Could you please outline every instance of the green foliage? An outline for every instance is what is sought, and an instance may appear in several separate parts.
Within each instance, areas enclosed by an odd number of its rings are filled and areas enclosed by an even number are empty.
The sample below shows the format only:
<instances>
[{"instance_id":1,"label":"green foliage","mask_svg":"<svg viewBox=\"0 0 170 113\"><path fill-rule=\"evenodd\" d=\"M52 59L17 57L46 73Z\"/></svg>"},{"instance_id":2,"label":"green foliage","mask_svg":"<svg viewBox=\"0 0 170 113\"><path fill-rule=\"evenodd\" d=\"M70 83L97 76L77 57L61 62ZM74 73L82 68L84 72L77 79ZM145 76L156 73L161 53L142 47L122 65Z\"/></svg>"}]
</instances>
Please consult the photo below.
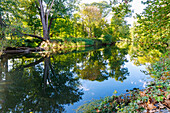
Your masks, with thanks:
<instances>
[{"instance_id":1,"label":"green foliage","mask_svg":"<svg viewBox=\"0 0 170 113\"><path fill-rule=\"evenodd\" d=\"M85 5L83 8L82 12L81 10L81 14L83 21L83 22L85 25L86 27L87 25L88 33L88 37L92 37L90 38L94 37L94 33L93 35L94 31L94 28L97 32L97 29L95 29L95 26L98 26L99 22L102 21L102 15L99 8L95 6L89 5Z\"/></svg>"},{"instance_id":2,"label":"green foliage","mask_svg":"<svg viewBox=\"0 0 170 113\"><path fill-rule=\"evenodd\" d=\"M19 36L19 38L26 34L40 35L41 36L43 32L42 27L42 23L40 16L38 16L40 13L40 9L39 4L37 0L31 0L27 1L23 0L19 0L15 1L11 0L1 0L0 3L0 25L4 24L3 25L3 30L2 35L0 32L0 36L7 37L15 36L18 38ZM70 16L76 5L77 0L71 1L73 0L66 0L60 1L54 0L54 4L50 13L48 22L51 24L54 24L53 20L54 20L59 17L66 17L66 21L69 21L68 17L65 15ZM65 35L70 35L71 33L71 25L66 22L62 22L62 20L60 20L60 23L65 23L65 25L62 25L61 30L63 27L66 28L67 26L67 29L64 29L65 30L61 32L66 32L67 34ZM46 6L43 8L49 8L51 1L41 0L44 1L44 4L42 5ZM56 27L52 27L48 26L48 28L55 28ZM54 31L50 34L53 35L55 31ZM70 26L70 29L68 29L68 26ZM49 29L48 33L50 33L50 29ZM20 46L22 44L16 44ZM17 42L15 41L10 41L13 42ZM67 5L67 6L65 5L66 3ZM16 39L19 40L21 39Z\"/></svg>"},{"instance_id":3,"label":"green foliage","mask_svg":"<svg viewBox=\"0 0 170 113\"><path fill-rule=\"evenodd\" d=\"M86 28L88 32L88 37L95 38L93 37L99 38L102 34L104 35L108 34L112 35L112 42L122 39L127 38L129 38L129 27L130 26L126 25L125 17L130 16L131 12L130 7L131 7L129 3L125 2L120 2L122 3L116 2L111 2L109 3L105 1L104 1L97 3L95 2L90 4L86 4L84 5L84 9L80 12L82 16L83 21L82 21L86 26ZM111 20L111 23L108 23L105 19L105 17L111 12L114 14ZM128 1L129 2L132 0ZM97 14L95 13L98 12Z\"/></svg>"},{"instance_id":4,"label":"green foliage","mask_svg":"<svg viewBox=\"0 0 170 113\"><path fill-rule=\"evenodd\" d=\"M112 36L113 35L107 34L103 37L104 39L104 43L107 43L108 44L112 42Z\"/></svg>"},{"instance_id":5,"label":"green foliage","mask_svg":"<svg viewBox=\"0 0 170 113\"><path fill-rule=\"evenodd\" d=\"M52 28L51 33L50 35L56 37L56 36L63 37L67 37L72 36L74 32L73 29L73 21L70 20L69 17L64 17L66 18L58 18L54 20L54 22L51 27Z\"/></svg>"},{"instance_id":6,"label":"green foliage","mask_svg":"<svg viewBox=\"0 0 170 113\"><path fill-rule=\"evenodd\" d=\"M109 3L104 1L97 3L95 2L91 4L86 4L81 8L82 10L72 16L74 10L77 9L77 0L71 1L73 0L66 0L60 1L54 0L54 4L48 18L49 30L48 32L50 37L54 39L57 37L63 38L66 37L72 37L74 41L74 37L78 38L81 37L89 37L94 39L99 38L103 35L109 34L113 36L111 42L116 41L120 38L124 38L128 37L128 31L129 31L128 27L124 21L124 16L129 13L129 5L124 2L118 4L118 8L115 3ZM28 44L28 42L25 42L23 38L28 38L26 37L22 37L26 34L31 34L36 35L43 36L42 22L40 16L36 16L40 14L40 9L38 1L34 0L24 1L26 0L20 0L16 1L10 0L1 0L0 9L0 18L1 30L0 37L3 38L9 37L14 41L10 41L13 45L20 46L24 46L35 47L37 42ZM120 14L114 13L117 11L115 8L119 9L119 13L121 13L121 21L112 22L110 25L105 19L111 11L115 14L112 19L112 20ZM80 40L80 45L93 45L94 42L89 40L82 41ZM44 8L49 7L52 1L44 0ZM111 31L107 30L111 28ZM19 42L19 40L22 41L24 42ZM68 43L64 45L69 45ZM119 27L115 26L119 25ZM73 43L70 45L74 45ZM107 28L104 27L107 26ZM114 30L117 29L117 31Z\"/></svg>"},{"instance_id":7,"label":"green foliage","mask_svg":"<svg viewBox=\"0 0 170 113\"><path fill-rule=\"evenodd\" d=\"M98 100L92 100L88 102L82 106L78 107L78 109L76 109L76 113L89 113L96 112L95 108L96 110L96 106L98 106L103 100L104 99L100 99Z\"/></svg>"},{"instance_id":8,"label":"green foliage","mask_svg":"<svg viewBox=\"0 0 170 113\"><path fill-rule=\"evenodd\" d=\"M57 43L59 45L65 47L75 47L86 46L90 46L94 45L94 40L89 39L85 38L79 38L67 37L65 38L57 39L53 39L52 41Z\"/></svg>"},{"instance_id":9,"label":"green foliage","mask_svg":"<svg viewBox=\"0 0 170 113\"><path fill-rule=\"evenodd\" d=\"M94 32L94 37L98 38L101 37L101 36L103 32L101 28L94 26L93 30Z\"/></svg>"},{"instance_id":10,"label":"green foliage","mask_svg":"<svg viewBox=\"0 0 170 113\"><path fill-rule=\"evenodd\" d=\"M130 34L129 31L129 27L126 23L125 18L126 17L131 15L131 11L130 9L131 5L129 3L123 2L116 5L114 1L112 4L111 2L112 13L114 14L111 20L111 23L110 24L106 24L104 31L104 34L108 34L112 35L112 42L114 42L118 40L123 40L121 39L129 38Z\"/></svg>"},{"instance_id":11,"label":"green foliage","mask_svg":"<svg viewBox=\"0 0 170 113\"><path fill-rule=\"evenodd\" d=\"M1 40L0 41L0 51L2 55L3 50L7 47L9 47L7 46L11 44L7 42L9 41L3 39Z\"/></svg>"},{"instance_id":12,"label":"green foliage","mask_svg":"<svg viewBox=\"0 0 170 113\"><path fill-rule=\"evenodd\" d=\"M147 49L159 49L159 51L164 52L165 50L163 48L161 49L158 48L162 47L166 48L168 46L169 34L170 30L169 29L169 12L170 14L169 7L170 3L168 1L164 0L159 0L161 1L155 0L151 0L143 3L148 5L147 6L144 10L144 11L141 15L137 15L137 18L138 20L134 28L134 43L140 51L140 47L141 47L146 50Z\"/></svg>"},{"instance_id":13,"label":"green foliage","mask_svg":"<svg viewBox=\"0 0 170 113\"><path fill-rule=\"evenodd\" d=\"M147 6L144 10L144 11L141 15L137 15L137 18L138 20L136 24L132 30L133 44L132 49L130 53L131 55L131 59L133 59L134 60L136 65L144 64L149 63L153 63L156 61L158 61L162 54L167 51L167 49L169 46L169 31L170 33L169 26L169 13L170 13L168 9L169 2L165 0L159 0L161 1L155 0L151 0L143 3L148 5Z\"/></svg>"}]
</instances>

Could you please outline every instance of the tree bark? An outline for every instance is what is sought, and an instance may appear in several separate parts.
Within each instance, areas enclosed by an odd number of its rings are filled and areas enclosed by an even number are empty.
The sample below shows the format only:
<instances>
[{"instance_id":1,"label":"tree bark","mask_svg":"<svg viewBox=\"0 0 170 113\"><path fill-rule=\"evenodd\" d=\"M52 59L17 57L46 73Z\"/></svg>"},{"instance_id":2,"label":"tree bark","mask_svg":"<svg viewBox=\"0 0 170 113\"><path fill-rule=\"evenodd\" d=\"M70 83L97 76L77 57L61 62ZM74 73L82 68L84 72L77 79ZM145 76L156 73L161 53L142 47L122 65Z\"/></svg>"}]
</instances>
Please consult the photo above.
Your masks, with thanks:
<instances>
[{"instance_id":1,"label":"tree bark","mask_svg":"<svg viewBox=\"0 0 170 113\"><path fill-rule=\"evenodd\" d=\"M7 25L6 24L2 19L1 14L0 17L0 28L3 29L1 28L6 28ZM2 30L2 32L0 34L0 40L4 38L5 36L4 30Z\"/></svg>"},{"instance_id":2,"label":"tree bark","mask_svg":"<svg viewBox=\"0 0 170 113\"><path fill-rule=\"evenodd\" d=\"M46 15L45 14L43 5L42 0L37 0L39 1L40 9L41 15L40 13L41 19L41 20L43 28L43 38L46 40L48 40L48 31L45 18Z\"/></svg>"},{"instance_id":3,"label":"tree bark","mask_svg":"<svg viewBox=\"0 0 170 113\"><path fill-rule=\"evenodd\" d=\"M48 11L48 7L45 12L44 10L43 4L42 0L38 0L40 7L40 15L43 28L43 37L45 40L49 40L49 36L48 23L48 17L52 8L54 1L54 0L52 2Z\"/></svg>"},{"instance_id":4,"label":"tree bark","mask_svg":"<svg viewBox=\"0 0 170 113\"><path fill-rule=\"evenodd\" d=\"M50 31L52 23L54 19L55 18L51 18L50 21L48 28L48 32L50 35Z\"/></svg>"}]
</instances>

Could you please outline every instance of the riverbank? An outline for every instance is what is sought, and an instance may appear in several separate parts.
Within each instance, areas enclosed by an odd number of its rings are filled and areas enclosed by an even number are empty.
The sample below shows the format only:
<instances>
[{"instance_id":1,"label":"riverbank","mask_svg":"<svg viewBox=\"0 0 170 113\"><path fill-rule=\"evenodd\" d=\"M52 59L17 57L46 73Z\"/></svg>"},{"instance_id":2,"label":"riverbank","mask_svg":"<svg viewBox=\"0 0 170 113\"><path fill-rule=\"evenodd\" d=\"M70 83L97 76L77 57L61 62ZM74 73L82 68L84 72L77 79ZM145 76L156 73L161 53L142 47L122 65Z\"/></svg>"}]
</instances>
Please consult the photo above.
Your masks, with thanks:
<instances>
[{"instance_id":1,"label":"riverbank","mask_svg":"<svg viewBox=\"0 0 170 113\"><path fill-rule=\"evenodd\" d=\"M86 38L76 38L70 37L72 38L58 38L45 41L41 42L39 41L41 40L34 40L36 39L30 40L32 39L27 39L22 42L17 42L15 45L11 44L7 44L12 42L10 42L10 40L5 42L7 43L6 46L4 45L1 49L1 54L6 54L23 53L28 53L44 51L49 51L56 52L58 50L64 50L65 48L69 48L86 47L92 46L111 45L116 43L114 42L107 42L109 41L103 38L96 39Z\"/></svg>"},{"instance_id":2,"label":"riverbank","mask_svg":"<svg viewBox=\"0 0 170 113\"><path fill-rule=\"evenodd\" d=\"M165 112L170 111L170 64L170 60L168 56L169 53L168 52L164 55L163 55L159 62L157 62L153 64L149 67L149 73L153 79L153 81L149 82L146 88L147 89L140 90L136 88L130 91L128 91L128 93L117 96L116 97L116 90L115 93L114 91L115 95L114 95L110 97L105 97L104 99L92 101L81 106L77 109L77 112L81 112L85 113L90 112L102 112L100 113L107 112L124 112L124 113L132 111L132 112L136 111L137 112L143 112L141 111L150 112Z\"/></svg>"}]
</instances>

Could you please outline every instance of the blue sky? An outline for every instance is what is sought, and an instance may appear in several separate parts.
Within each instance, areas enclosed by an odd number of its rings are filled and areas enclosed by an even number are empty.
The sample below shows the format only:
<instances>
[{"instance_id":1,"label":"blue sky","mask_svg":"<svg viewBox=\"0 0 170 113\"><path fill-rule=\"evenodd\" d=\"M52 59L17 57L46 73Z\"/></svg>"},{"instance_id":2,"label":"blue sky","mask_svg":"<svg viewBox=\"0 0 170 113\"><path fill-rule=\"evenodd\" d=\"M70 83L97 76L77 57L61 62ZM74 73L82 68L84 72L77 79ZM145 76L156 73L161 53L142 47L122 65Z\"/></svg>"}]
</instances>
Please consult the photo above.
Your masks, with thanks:
<instances>
[{"instance_id":1,"label":"blue sky","mask_svg":"<svg viewBox=\"0 0 170 113\"><path fill-rule=\"evenodd\" d=\"M134 1L130 4L132 4L132 8L134 11L134 13L131 18L128 18L126 19L129 25L130 23L132 25L135 20L134 18L133 20L133 15L134 17L137 12L138 14L141 13L142 13L142 12L145 7L142 3L141 5L141 1L147 1L145 0L132 0ZM82 0L82 3L88 3L97 2L104 1L104 0ZM110 0L106 0L105 1L109 1Z\"/></svg>"}]
</instances>

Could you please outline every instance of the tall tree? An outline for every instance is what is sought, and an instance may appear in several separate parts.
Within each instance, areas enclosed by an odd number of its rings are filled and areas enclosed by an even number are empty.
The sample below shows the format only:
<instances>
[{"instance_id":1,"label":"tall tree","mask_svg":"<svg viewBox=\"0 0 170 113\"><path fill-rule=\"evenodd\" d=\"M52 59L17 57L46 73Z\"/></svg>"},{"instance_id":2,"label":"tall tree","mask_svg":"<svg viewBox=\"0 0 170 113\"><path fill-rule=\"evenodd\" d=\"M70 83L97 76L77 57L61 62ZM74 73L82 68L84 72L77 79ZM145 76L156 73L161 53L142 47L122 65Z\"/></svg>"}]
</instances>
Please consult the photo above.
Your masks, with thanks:
<instances>
[{"instance_id":1,"label":"tall tree","mask_svg":"<svg viewBox=\"0 0 170 113\"><path fill-rule=\"evenodd\" d=\"M40 6L39 11L40 9L40 16L43 28L43 36L45 40L48 40L49 39L49 35L48 30L49 32L48 27L49 29L48 24L48 20L50 12L54 3L54 0L51 1L51 3L47 4L47 8L45 10L43 4L43 0L38 0Z\"/></svg>"},{"instance_id":2,"label":"tall tree","mask_svg":"<svg viewBox=\"0 0 170 113\"><path fill-rule=\"evenodd\" d=\"M2 0L1 2L0 9L3 9L3 13L7 15L8 15L9 19L10 17L10 21L9 25L14 25L15 22L15 25L17 21L19 23L26 24L24 27L27 27L29 21L29 26L34 26L34 22L32 22L35 19L40 20L42 25L43 31L43 37L38 36L36 35L25 33L24 32L22 29L14 29L16 33L17 34L29 36L41 39L42 40L48 40L51 38L49 37L51 26L55 19L59 17L63 17L66 15L71 15L72 11L74 11L74 7L76 2L76 0L31 0L27 1L23 0L14 1L10 0ZM22 22L26 19L28 19L28 21L24 23ZM31 14L31 17L36 17L34 18L28 18ZM24 28L23 27L23 25L20 25L20 28ZM6 16L2 17L4 18L8 16ZM33 24L31 25L30 23L31 23ZM8 5L11 4L13 5Z\"/></svg>"},{"instance_id":3,"label":"tall tree","mask_svg":"<svg viewBox=\"0 0 170 113\"><path fill-rule=\"evenodd\" d=\"M147 5L142 14L137 15L137 17L138 21L135 24L132 30L133 34L132 33L133 41L133 46L131 47L130 56L131 54L131 59L134 60L136 65L151 63L151 64L159 60L163 53L164 53L168 50L170 41L169 38L170 31L169 27L170 7L169 8L170 3L166 0L148 0L145 2L142 3L146 5Z\"/></svg>"},{"instance_id":4,"label":"tall tree","mask_svg":"<svg viewBox=\"0 0 170 113\"><path fill-rule=\"evenodd\" d=\"M101 12L100 14L100 9L98 7L94 6L85 6L81 12L83 20L84 20L85 24L89 30L88 29L89 33L88 31L89 35L88 33L89 37L92 37L92 29L94 26L95 25L101 20L102 16Z\"/></svg>"},{"instance_id":5,"label":"tall tree","mask_svg":"<svg viewBox=\"0 0 170 113\"><path fill-rule=\"evenodd\" d=\"M131 15L131 11L130 9L131 5L129 4L132 0L125 1L113 0L115 1L110 1L110 6L112 9L111 16L112 14L111 22L110 24L106 24L106 26L104 30L104 34L109 35L110 35L112 42L114 42L118 40L120 40L124 38L126 38L130 35L129 30L129 26L126 24L125 17L127 17Z\"/></svg>"}]
</instances>

